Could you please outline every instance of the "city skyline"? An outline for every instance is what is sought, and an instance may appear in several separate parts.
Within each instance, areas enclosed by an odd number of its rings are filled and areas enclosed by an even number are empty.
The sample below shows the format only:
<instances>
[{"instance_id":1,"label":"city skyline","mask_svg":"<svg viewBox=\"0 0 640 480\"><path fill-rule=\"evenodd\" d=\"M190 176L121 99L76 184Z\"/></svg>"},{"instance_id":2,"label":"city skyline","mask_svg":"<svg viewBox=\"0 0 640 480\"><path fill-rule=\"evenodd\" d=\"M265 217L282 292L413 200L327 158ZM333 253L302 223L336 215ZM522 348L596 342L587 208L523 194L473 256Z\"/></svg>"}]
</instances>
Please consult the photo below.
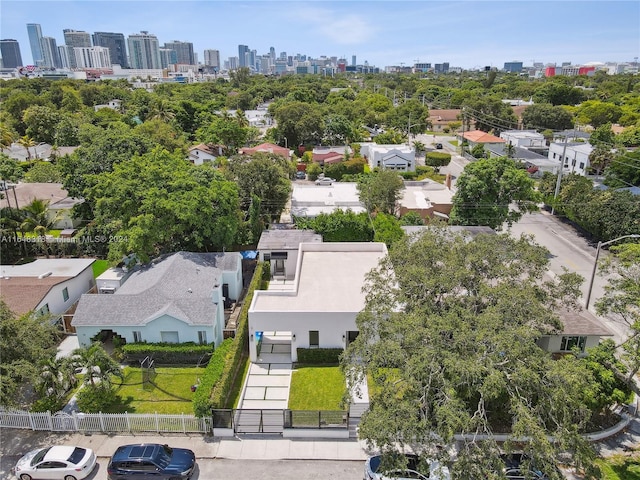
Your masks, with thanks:
<instances>
[{"instance_id":1,"label":"city skyline","mask_svg":"<svg viewBox=\"0 0 640 480\"><path fill-rule=\"evenodd\" d=\"M629 1L560 2L544 1L405 1L315 1L304 3L269 0L245 2L191 1L177 2L173 0L143 1L114 0L110 1L74 0L20 1L0 0L0 38L17 40L25 63L33 63L26 24L41 24L42 36L54 38L59 46L64 44L63 30L122 33L125 37L145 31L157 36L160 45L174 41L191 42L200 62L204 62L204 50L219 49L221 62L238 55L238 45L245 45L265 56L273 46L278 56L284 50L289 55L303 54L310 57L333 56L346 59L349 65L354 54L359 65L367 62L378 67L447 62L453 67L480 68L487 66L502 68L505 62L520 61L529 66L534 62L583 64L592 61L633 62L640 54L640 3Z\"/></svg>"}]
</instances>

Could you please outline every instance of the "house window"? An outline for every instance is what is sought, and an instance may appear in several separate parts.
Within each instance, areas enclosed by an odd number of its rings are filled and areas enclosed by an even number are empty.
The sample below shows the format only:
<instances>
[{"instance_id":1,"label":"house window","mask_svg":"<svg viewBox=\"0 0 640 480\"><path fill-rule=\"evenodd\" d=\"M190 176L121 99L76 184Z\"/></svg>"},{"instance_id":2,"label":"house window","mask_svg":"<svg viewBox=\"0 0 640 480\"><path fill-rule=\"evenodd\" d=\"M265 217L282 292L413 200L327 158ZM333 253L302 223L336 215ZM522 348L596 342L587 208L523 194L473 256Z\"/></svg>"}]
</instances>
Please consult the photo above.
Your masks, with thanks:
<instances>
[{"instance_id":1,"label":"house window","mask_svg":"<svg viewBox=\"0 0 640 480\"><path fill-rule=\"evenodd\" d=\"M208 344L207 343L207 340L206 331L198 331L198 338L199 344L204 345Z\"/></svg>"},{"instance_id":2,"label":"house window","mask_svg":"<svg viewBox=\"0 0 640 480\"><path fill-rule=\"evenodd\" d=\"M42 315L46 315L50 313L49 307L48 303L39 309L39 313Z\"/></svg>"},{"instance_id":3,"label":"house window","mask_svg":"<svg viewBox=\"0 0 640 480\"><path fill-rule=\"evenodd\" d=\"M319 348L319 331L309 331L309 348Z\"/></svg>"},{"instance_id":4,"label":"house window","mask_svg":"<svg viewBox=\"0 0 640 480\"><path fill-rule=\"evenodd\" d=\"M557 158L556 157L556 153L554 151L553 155L553 159Z\"/></svg>"},{"instance_id":5,"label":"house window","mask_svg":"<svg viewBox=\"0 0 640 480\"><path fill-rule=\"evenodd\" d=\"M584 162L581 162L580 165L580 169L584 169L585 165Z\"/></svg>"},{"instance_id":6,"label":"house window","mask_svg":"<svg viewBox=\"0 0 640 480\"><path fill-rule=\"evenodd\" d=\"M141 331L133 331L133 335L134 343L141 343L142 341Z\"/></svg>"},{"instance_id":7,"label":"house window","mask_svg":"<svg viewBox=\"0 0 640 480\"><path fill-rule=\"evenodd\" d=\"M570 351L574 348L577 347L579 351L584 352L587 338L586 336L563 336L561 340L561 344L560 351Z\"/></svg>"},{"instance_id":8,"label":"house window","mask_svg":"<svg viewBox=\"0 0 640 480\"><path fill-rule=\"evenodd\" d=\"M165 343L179 343L179 335L177 331L161 331L161 341Z\"/></svg>"},{"instance_id":9,"label":"house window","mask_svg":"<svg viewBox=\"0 0 640 480\"><path fill-rule=\"evenodd\" d=\"M64 302L68 301L69 297L68 289L69 288L65 287L62 292L63 300Z\"/></svg>"}]
</instances>

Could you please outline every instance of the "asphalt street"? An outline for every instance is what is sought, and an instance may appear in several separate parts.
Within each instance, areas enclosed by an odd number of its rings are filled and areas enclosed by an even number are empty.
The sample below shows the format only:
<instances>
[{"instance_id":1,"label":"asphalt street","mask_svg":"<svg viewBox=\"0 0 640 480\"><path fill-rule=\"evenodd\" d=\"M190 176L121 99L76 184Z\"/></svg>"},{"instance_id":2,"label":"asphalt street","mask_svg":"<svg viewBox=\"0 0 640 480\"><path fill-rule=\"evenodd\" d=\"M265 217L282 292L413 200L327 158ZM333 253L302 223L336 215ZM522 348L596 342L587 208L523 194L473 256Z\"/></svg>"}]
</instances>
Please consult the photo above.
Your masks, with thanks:
<instances>
[{"instance_id":1,"label":"asphalt street","mask_svg":"<svg viewBox=\"0 0 640 480\"><path fill-rule=\"evenodd\" d=\"M537 213L525 214L519 222L507 230L512 235L518 238L521 234L532 235L537 243L547 248L550 252L550 270L554 275L563 273L563 268L581 275L584 279L581 289L583 307L585 301L595 261L596 248L574 228L547 212L542 211ZM597 271L594 280L589 308L590 312L596 314L594 304L604 293L604 288L608 282L608 278ZM619 342L626 337L627 328L623 323L607 317L597 316L614 334L614 341ZM609 253L605 251L601 251L600 258L605 258Z\"/></svg>"}]
</instances>

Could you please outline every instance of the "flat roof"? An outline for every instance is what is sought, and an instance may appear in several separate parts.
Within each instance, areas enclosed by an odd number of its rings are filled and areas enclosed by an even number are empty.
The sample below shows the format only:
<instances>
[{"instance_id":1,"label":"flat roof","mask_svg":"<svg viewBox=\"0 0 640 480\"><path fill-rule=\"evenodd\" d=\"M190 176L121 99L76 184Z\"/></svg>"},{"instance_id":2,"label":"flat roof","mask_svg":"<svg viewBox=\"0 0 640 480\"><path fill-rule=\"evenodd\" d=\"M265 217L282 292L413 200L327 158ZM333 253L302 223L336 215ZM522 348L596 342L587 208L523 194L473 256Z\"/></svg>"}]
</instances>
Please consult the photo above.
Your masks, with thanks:
<instances>
[{"instance_id":1,"label":"flat roof","mask_svg":"<svg viewBox=\"0 0 640 480\"><path fill-rule=\"evenodd\" d=\"M271 229L263 231L257 246L257 250L272 250L276 249L289 250L298 250L300 243L308 243L312 242L319 243L323 241L321 235L316 233L312 230L282 229Z\"/></svg>"},{"instance_id":2,"label":"flat roof","mask_svg":"<svg viewBox=\"0 0 640 480\"><path fill-rule=\"evenodd\" d=\"M365 307L365 296L362 290L366 274L378 265L379 260L388 255L385 243L347 242L335 242L337 243L301 244L296 275L296 288L291 291L255 291L250 311L255 312L279 312L283 311L314 312L359 312Z\"/></svg>"},{"instance_id":3,"label":"flat roof","mask_svg":"<svg viewBox=\"0 0 640 480\"><path fill-rule=\"evenodd\" d=\"M74 277L78 275L88 267L92 265L95 260L94 258L86 259L38 259L32 262L20 265L0 265L0 276L5 277L35 277L52 272L47 276L58 277Z\"/></svg>"},{"instance_id":4,"label":"flat roof","mask_svg":"<svg viewBox=\"0 0 640 480\"><path fill-rule=\"evenodd\" d=\"M366 211L364 205L360 202L356 182L335 182L331 185L299 184L294 184L291 199L291 214L294 216L306 216L311 217L319 215L321 213L330 213L338 209L348 210L349 209L357 213Z\"/></svg>"},{"instance_id":5,"label":"flat roof","mask_svg":"<svg viewBox=\"0 0 640 480\"><path fill-rule=\"evenodd\" d=\"M412 209L427 209L432 207L432 204L452 204L453 193L445 186L441 184L428 182L421 185L405 184L400 201L401 206Z\"/></svg>"}]
</instances>

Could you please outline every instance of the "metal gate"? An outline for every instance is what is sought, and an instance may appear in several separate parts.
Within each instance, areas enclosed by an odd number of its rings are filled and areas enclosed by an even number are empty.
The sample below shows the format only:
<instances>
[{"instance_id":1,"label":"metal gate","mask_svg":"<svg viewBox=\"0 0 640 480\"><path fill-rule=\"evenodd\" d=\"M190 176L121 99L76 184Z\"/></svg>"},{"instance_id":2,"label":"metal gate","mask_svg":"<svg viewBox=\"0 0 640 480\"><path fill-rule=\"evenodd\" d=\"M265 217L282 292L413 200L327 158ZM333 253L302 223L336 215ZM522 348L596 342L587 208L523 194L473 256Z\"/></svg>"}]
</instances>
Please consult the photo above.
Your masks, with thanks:
<instances>
[{"instance_id":1,"label":"metal gate","mask_svg":"<svg viewBox=\"0 0 640 480\"><path fill-rule=\"evenodd\" d=\"M285 429L303 428L308 429L349 429L349 411L303 411L284 409L217 409L212 411L213 428L232 429L237 434L249 434L253 433L266 434L282 434Z\"/></svg>"}]
</instances>

